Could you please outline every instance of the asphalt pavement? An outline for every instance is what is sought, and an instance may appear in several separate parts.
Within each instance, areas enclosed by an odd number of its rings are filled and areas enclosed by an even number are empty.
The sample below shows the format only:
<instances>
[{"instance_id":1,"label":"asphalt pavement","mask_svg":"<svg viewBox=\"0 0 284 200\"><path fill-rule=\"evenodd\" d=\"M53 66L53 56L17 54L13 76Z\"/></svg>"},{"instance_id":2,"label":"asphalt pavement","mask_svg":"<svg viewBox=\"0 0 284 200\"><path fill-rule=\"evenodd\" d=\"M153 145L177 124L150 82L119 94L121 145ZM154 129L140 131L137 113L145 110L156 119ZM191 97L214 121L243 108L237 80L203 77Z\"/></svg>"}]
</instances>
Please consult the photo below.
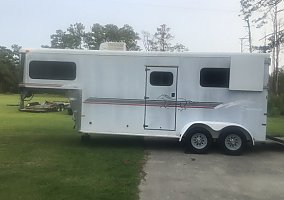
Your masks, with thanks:
<instances>
[{"instance_id":1,"label":"asphalt pavement","mask_svg":"<svg viewBox=\"0 0 284 200\"><path fill-rule=\"evenodd\" d=\"M176 140L152 138L145 140L147 159L144 169L145 175L140 185L140 200L165 200L169 199L178 200L234 200L251 200L284 199L284 146L271 142L258 144L250 150L246 152L241 156L232 156L224 155L219 151L218 147L214 147L208 154L203 155L189 154L185 154L180 144Z\"/></svg>"}]
</instances>

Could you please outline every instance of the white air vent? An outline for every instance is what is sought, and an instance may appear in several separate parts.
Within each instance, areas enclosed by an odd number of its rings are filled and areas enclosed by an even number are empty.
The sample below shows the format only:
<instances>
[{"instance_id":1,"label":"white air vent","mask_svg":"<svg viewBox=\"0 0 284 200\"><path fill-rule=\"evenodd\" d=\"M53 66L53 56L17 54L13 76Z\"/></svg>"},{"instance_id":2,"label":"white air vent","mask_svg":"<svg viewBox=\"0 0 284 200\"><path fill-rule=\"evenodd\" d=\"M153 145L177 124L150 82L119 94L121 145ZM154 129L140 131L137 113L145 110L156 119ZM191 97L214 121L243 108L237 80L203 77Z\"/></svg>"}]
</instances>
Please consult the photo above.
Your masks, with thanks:
<instances>
[{"instance_id":1,"label":"white air vent","mask_svg":"<svg viewBox=\"0 0 284 200\"><path fill-rule=\"evenodd\" d=\"M101 43L100 46L99 50L105 50L120 51L126 51L126 44L123 42L104 42L106 43Z\"/></svg>"}]
</instances>

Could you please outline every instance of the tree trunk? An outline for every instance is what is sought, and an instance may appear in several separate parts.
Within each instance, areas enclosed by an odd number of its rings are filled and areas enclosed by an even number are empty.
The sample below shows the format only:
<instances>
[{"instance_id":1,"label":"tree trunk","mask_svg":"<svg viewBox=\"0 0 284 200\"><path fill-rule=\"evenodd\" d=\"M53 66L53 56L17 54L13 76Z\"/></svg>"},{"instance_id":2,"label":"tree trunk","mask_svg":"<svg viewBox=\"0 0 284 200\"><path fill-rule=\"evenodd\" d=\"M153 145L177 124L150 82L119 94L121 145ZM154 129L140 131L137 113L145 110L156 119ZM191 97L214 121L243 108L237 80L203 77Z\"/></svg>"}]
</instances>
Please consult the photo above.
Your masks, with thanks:
<instances>
[{"instance_id":1,"label":"tree trunk","mask_svg":"<svg viewBox=\"0 0 284 200\"><path fill-rule=\"evenodd\" d=\"M275 93L277 97L278 95L278 83L279 61L279 51L280 53L279 45L279 41L278 24L278 17L277 13L278 13L277 5L275 6L274 27L274 52L275 68Z\"/></svg>"},{"instance_id":2,"label":"tree trunk","mask_svg":"<svg viewBox=\"0 0 284 200\"><path fill-rule=\"evenodd\" d=\"M252 53L252 43L251 30L250 23L249 19L246 20L248 28L249 40L249 52Z\"/></svg>"}]
</instances>

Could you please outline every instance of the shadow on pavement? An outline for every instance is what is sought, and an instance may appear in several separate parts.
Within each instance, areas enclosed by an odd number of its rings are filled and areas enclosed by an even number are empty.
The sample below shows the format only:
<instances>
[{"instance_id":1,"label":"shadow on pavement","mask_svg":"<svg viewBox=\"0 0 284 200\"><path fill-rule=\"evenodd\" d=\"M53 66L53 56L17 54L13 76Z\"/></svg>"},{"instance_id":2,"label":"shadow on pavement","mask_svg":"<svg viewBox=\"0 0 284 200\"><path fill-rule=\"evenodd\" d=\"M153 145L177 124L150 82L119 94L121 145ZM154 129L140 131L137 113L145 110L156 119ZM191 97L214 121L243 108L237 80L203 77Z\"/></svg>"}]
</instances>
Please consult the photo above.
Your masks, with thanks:
<instances>
[{"instance_id":1,"label":"shadow on pavement","mask_svg":"<svg viewBox=\"0 0 284 200\"><path fill-rule=\"evenodd\" d=\"M276 143L277 142L272 142L269 141L261 143L256 143L254 147L253 146L252 151L256 153L267 152L280 152L284 153L284 145Z\"/></svg>"},{"instance_id":2,"label":"shadow on pavement","mask_svg":"<svg viewBox=\"0 0 284 200\"><path fill-rule=\"evenodd\" d=\"M147 137L127 136L115 136L101 135L91 136L90 142L89 140L86 144L82 143L79 138L75 139L77 141L76 144L80 143L87 146L92 147L102 147L109 146L117 148L134 148L132 147L142 148L146 150L168 151L186 153L191 153L187 151L186 152L183 144L174 138ZM254 146L248 149L244 154L249 154L269 152L279 152L284 153L284 145L279 144L275 142L268 141L266 142L258 143ZM208 153L218 154L222 154L222 151L217 142L215 142Z\"/></svg>"},{"instance_id":3,"label":"shadow on pavement","mask_svg":"<svg viewBox=\"0 0 284 200\"><path fill-rule=\"evenodd\" d=\"M177 151L185 153L191 153L187 151L185 151L184 145L177 140L178 139L160 138L145 138L144 141L144 146L146 150L159 150L164 151L162 150L169 151ZM284 145L279 144L275 142L270 141L266 141L268 142L257 143L252 147L248 148L246 152L243 153L252 153L273 152L280 152L284 153ZM214 142L209 152L207 153L221 153L222 155L222 151L217 142Z\"/></svg>"}]
</instances>

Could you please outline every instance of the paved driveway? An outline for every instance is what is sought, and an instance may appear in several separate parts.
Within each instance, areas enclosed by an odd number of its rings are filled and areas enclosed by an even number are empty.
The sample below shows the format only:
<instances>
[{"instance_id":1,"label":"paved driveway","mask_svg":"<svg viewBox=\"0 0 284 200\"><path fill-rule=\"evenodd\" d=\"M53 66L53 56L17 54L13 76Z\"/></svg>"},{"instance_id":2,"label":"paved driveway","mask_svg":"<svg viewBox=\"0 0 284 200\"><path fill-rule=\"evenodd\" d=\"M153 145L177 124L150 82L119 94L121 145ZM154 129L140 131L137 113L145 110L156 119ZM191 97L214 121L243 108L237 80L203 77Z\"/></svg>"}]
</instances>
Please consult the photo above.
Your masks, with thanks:
<instances>
[{"instance_id":1,"label":"paved driveway","mask_svg":"<svg viewBox=\"0 0 284 200\"><path fill-rule=\"evenodd\" d=\"M140 200L164 200L168 199L179 200L188 199L196 200L200 199L217 200L225 199L223 200L276 199L284 199L284 146L273 143L260 144L255 146L253 150L237 157L224 155L215 148L207 155L184 154L182 149L176 141L155 139L146 139L146 146L148 154L148 160L144 168L146 174L145 178L140 185Z\"/></svg>"}]
</instances>

